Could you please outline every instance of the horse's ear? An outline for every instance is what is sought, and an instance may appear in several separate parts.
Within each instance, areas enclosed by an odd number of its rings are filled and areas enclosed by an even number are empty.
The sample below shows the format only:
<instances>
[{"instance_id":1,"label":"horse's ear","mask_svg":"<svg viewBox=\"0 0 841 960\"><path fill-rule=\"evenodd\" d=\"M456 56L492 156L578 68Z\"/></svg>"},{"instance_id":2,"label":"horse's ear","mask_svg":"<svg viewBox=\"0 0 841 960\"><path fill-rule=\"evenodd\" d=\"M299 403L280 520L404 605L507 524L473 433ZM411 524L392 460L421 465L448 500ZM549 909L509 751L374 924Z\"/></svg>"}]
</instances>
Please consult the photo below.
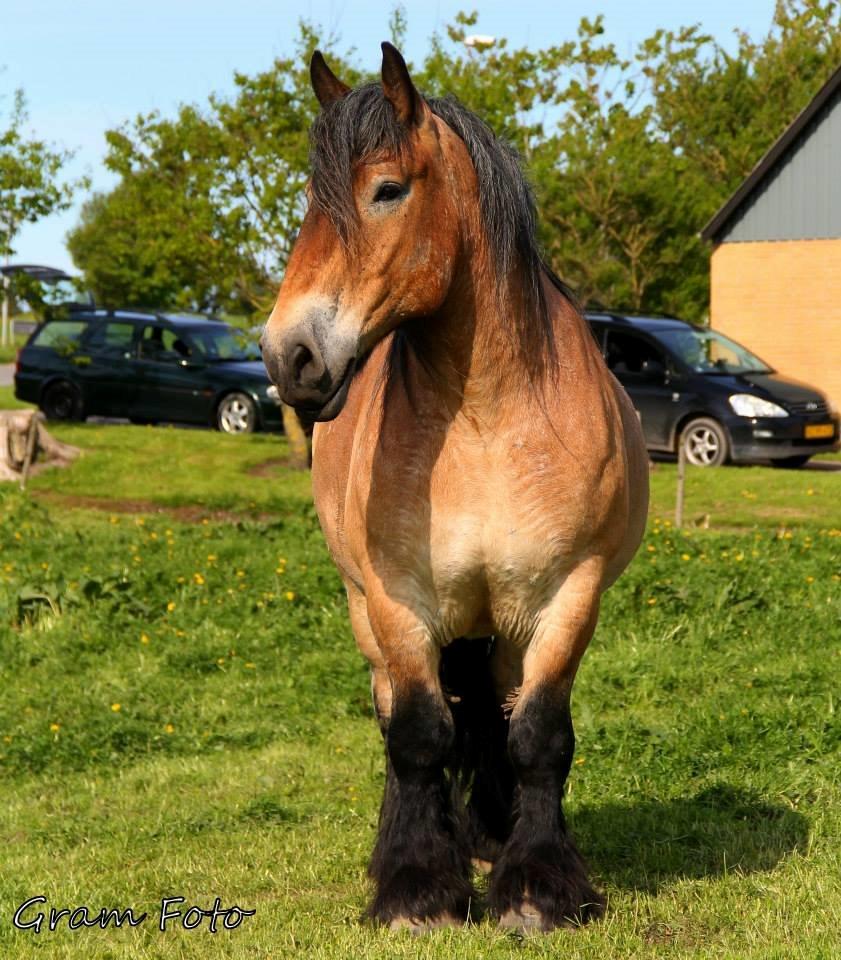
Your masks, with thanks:
<instances>
[{"instance_id":1,"label":"horse's ear","mask_svg":"<svg viewBox=\"0 0 841 960\"><path fill-rule=\"evenodd\" d=\"M389 42L382 42L383 59L381 71L384 94L394 108L399 120L409 125L418 123L422 116L422 101L411 79L405 62L399 51Z\"/></svg>"},{"instance_id":2,"label":"horse's ear","mask_svg":"<svg viewBox=\"0 0 841 960\"><path fill-rule=\"evenodd\" d=\"M333 74L320 51L315 50L311 58L310 71L311 83L316 96L322 108L326 107L331 103L344 97L350 92L350 88Z\"/></svg>"}]
</instances>

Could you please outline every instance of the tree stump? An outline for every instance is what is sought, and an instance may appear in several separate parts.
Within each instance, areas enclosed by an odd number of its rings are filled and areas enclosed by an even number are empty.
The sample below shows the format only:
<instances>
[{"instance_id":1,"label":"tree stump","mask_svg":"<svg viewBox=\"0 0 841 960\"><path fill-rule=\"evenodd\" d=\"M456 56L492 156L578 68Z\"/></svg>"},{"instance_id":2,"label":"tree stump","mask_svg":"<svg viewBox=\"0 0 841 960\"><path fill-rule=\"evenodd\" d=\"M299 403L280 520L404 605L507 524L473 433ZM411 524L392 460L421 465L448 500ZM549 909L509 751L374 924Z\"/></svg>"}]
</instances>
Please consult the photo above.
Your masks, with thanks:
<instances>
[{"instance_id":1,"label":"tree stump","mask_svg":"<svg viewBox=\"0 0 841 960\"><path fill-rule=\"evenodd\" d=\"M80 453L79 449L56 440L46 431L44 415L38 411L26 410L0 410L0 481L19 481L23 487L29 475L39 472L48 466L65 466L72 462Z\"/></svg>"}]
</instances>

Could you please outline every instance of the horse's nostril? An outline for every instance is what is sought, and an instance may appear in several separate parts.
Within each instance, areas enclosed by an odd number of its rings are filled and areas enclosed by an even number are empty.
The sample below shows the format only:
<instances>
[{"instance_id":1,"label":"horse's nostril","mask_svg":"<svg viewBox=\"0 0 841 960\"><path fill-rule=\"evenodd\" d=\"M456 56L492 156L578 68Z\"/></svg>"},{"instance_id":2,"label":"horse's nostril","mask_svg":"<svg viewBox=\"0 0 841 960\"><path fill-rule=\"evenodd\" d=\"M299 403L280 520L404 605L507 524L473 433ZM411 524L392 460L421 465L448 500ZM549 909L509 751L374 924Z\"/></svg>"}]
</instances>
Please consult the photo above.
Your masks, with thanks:
<instances>
[{"instance_id":1,"label":"horse's nostril","mask_svg":"<svg viewBox=\"0 0 841 960\"><path fill-rule=\"evenodd\" d=\"M292 373L294 382L300 382L302 373L313 360L313 355L309 348L302 344L300 344L295 347L292 358Z\"/></svg>"}]
</instances>

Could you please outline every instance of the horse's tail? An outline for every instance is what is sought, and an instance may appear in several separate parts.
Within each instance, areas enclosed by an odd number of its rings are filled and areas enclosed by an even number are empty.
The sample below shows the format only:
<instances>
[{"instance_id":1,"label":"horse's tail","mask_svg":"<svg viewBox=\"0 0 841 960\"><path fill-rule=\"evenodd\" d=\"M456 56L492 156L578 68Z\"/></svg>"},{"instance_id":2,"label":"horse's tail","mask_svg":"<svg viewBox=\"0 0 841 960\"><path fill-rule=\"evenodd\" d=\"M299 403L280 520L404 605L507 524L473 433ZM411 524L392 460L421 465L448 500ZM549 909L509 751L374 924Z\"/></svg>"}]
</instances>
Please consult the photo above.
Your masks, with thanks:
<instances>
[{"instance_id":1,"label":"horse's tail","mask_svg":"<svg viewBox=\"0 0 841 960\"><path fill-rule=\"evenodd\" d=\"M457 790L466 804L470 845L473 858L490 863L495 860L511 829L515 778L507 752L508 720L495 688L491 667L494 638L459 638L446 647L442 653L440 678L455 724L455 742L448 767Z\"/></svg>"}]
</instances>

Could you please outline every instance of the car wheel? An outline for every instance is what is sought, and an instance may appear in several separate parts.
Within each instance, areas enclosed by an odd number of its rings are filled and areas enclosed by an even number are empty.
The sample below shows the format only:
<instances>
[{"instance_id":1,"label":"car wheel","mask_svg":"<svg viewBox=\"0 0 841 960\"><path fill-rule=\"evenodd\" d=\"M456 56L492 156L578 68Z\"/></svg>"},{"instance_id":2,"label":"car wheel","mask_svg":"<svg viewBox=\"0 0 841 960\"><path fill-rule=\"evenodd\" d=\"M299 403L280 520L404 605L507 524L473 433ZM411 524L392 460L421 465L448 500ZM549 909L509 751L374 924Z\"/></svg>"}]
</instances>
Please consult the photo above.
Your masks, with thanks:
<instances>
[{"instance_id":1,"label":"car wheel","mask_svg":"<svg viewBox=\"0 0 841 960\"><path fill-rule=\"evenodd\" d=\"M77 387L67 381L57 381L48 386L41 399L40 406L48 420L83 420L83 403L81 394Z\"/></svg>"},{"instance_id":2,"label":"car wheel","mask_svg":"<svg viewBox=\"0 0 841 960\"><path fill-rule=\"evenodd\" d=\"M799 455L782 458L771 459L772 466L779 468L783 468L794 469L802 467L811 459L811 455Z\"/></svg>"},{"instance_id":3,"label":"car wheel","mask_svg":"<svg viewBox=\"0 0 841 960\"><path fill-rule=\"evenodd\" d=\"M702 467L718 466L724 464L728 457L728 442L726 433L718 422L709 418L699 418L689 422L685 427L681 435L680 442L683 447L687 461L691 464Z\"/></svg>"},{"instance_id":4,"label":"car wheel","mask_svg":"<svg viewBox=\"0 0 841 960\"><path fill-rule=\"evenodd\" d=\"M254 402L247 394L240 392L235 392L227 395L221 400L217 408L216 419L217 430L231 434L245 434L254 432L256 428L257 414Z\"/></svg>"}]
</instances>

